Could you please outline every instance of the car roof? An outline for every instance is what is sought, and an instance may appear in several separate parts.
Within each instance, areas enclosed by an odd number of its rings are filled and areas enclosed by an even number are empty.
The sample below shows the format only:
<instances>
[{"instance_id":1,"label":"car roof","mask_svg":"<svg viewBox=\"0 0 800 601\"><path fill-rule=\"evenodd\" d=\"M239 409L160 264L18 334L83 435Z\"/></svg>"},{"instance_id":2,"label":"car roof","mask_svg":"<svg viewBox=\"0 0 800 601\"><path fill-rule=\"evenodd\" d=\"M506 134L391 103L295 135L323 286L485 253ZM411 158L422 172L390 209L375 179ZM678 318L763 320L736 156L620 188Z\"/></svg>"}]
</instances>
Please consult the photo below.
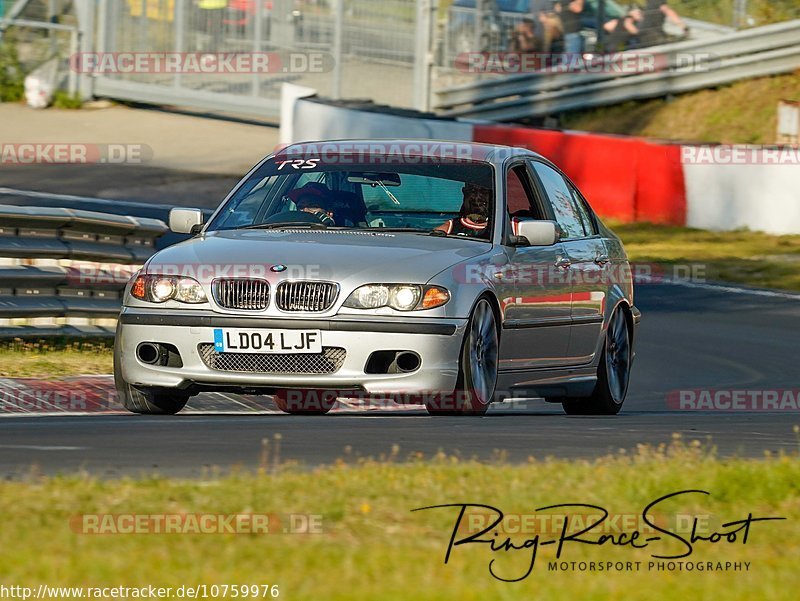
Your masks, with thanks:
<instances>
[{"instance_id":1,"label":"car roof","mask_svg":"<svg viewBox=\"0 0 800 601\"><path fill-rule=\"evenodd\" d=\"M290 144L278 149L273 155L303 156L307 157L320 154L348 154L359 153L384 156L401 156L469 160L501 164L510 157L525 156L544 158L532 151L524 148L473 142L426 139L388 139L349 139L308 141Z\"/></svg>"}]
</instances>

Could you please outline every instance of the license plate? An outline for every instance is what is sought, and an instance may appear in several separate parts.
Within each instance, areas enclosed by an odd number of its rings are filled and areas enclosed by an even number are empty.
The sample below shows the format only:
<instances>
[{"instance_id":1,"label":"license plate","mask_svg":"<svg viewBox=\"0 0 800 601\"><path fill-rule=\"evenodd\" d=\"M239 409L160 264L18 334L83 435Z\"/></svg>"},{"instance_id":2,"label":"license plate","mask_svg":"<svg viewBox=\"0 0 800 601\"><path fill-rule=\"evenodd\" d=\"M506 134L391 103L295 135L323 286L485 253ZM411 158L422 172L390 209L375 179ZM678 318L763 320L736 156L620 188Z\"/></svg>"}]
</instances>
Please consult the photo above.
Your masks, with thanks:
<instances>
[{"instance_id":1,"label":"license plate","mask_svg":"<svg viewBox=\"0 0 800 601\"><path fill-rule=\"evenodd\" d=\"M322 353L320 330L237 329L229 329L214 329L214 342L216 351L222 353L279 353L283 354L310 353Z\"/></svg>"}]
</instances>

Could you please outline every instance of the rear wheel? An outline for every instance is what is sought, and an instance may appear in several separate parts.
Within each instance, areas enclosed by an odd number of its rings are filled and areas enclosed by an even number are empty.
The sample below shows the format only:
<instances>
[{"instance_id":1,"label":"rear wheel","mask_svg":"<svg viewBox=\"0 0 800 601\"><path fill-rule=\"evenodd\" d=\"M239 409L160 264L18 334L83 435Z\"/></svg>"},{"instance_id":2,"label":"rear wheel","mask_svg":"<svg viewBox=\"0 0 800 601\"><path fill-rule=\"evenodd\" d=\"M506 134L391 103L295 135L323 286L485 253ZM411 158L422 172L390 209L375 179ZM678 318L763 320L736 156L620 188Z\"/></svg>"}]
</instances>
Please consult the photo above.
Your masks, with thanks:
<instances>
[{"instance_id":1,"label":"rear wheel","mask_svg":"<svg viewBox=\"0 0 800 601\"><path fill-rule=\"evenodd\" d=\"M334 391L318 390L310 389L306 390L294 389L284 389L277 391L273 397L274 404L283 412L295 415L323 415L328 413L333 407L337 399L337 393Z\"/></svg>"},{"instance_id":2,"label":"rear wheel","mask_svg":"<svg viewBox=\"0 0 800 601\"><path fill-rule=\"evenodd\" d=\"M589 398L561 399L565 412L570 415L616 415L620 411L626 397L629 383L632 354L630 334L624 310L618 309L613 315L606 333L603 352L598 369L598 381L592 394Z\"/></svg>"},{"instance_id":3,"label":"rear wheel","mask_svg":"<svg viewBox=\"0 0 800 601\"><path fill-rule=\"evenodd\" d=\"M115 351L114 358L114 371L115 387L120 401L124 408L132 413L148 415L174 415L183 409L189 400L189 394L175 389L151 387L143 387L133 386L123 379L121 370L120 359Z\"/></svg>"},{"instance_id":4,"label":"rear wheel","mask_svg":"<svg viewBox=\"0 0 800 601\"><path fill-rule=\"evenodd\" d=\"M456 389L452 395L440 395L425 401L426 408L431 415L484 415L494 396L497 380L497 375L499 348L499 336L494 312L487 298L481 298L473 310L462 347L459 372Z\"/></svg>"}]
</instances>

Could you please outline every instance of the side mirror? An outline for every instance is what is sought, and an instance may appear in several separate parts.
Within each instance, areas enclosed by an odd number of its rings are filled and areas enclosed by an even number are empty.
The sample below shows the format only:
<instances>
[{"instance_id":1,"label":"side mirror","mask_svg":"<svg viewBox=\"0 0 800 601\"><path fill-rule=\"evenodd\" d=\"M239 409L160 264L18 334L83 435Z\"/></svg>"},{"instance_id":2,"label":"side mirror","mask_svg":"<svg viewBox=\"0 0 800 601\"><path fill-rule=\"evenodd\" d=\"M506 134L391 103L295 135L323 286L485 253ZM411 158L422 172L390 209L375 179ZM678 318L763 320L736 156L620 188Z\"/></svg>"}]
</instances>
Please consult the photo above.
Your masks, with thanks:
<instances>
[{"instance_id":1,"label":"side mirror","mask_svg":"<svg viewBox=\"0 0 800 601\"><path fill-rule=\"evenodd\" d=\"M514 218L512 222L513 233L516 238L516 244L522 246L550 246L556 243L560 240L560 226L554 221L546 221L530 219L520 219Z\"/></svg>"},{"instance_id":2,"label":"side mirror","mask_svg":"<svg viewBox=\"0 0 800 601\"><path fill-rule=\"evenodd\" d=\"M200 209L188 208L174 208L170 210L169 219L169 227L172 232L180 234L194 234L198 232L204 221L203 213Z\"/></svg>"}]
</instances>

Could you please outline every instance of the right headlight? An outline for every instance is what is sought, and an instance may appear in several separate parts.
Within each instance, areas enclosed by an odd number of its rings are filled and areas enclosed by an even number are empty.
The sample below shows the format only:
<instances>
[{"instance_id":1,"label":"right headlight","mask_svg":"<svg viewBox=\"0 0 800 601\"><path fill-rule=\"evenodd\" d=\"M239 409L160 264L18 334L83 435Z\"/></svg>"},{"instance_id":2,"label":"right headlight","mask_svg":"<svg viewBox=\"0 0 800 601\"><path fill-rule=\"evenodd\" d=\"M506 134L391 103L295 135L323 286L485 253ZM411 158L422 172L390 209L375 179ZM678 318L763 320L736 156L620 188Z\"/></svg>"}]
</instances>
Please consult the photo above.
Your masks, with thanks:
<instances>
[{"instance_id":1,"label":"right headlight","mask_svg":"<svg viewBox=\"0 0 800 601\"><path fill-rule=\"evenodd\" d=\"M436 286L424 286L413 284L368 284L360 287L353 291L344 303L344 307L359 309L375 309L383 307L390 307L399 311L407 311L431 309L444 305L449 301L450 297L449 291L442 287Z\"/></svg>"},{"instance_id":2,"label":"right headlight","mask_svg":"<svg viewBox=\"0 0 800 601\"><path fill-rule=\"evenodd\" d=\"M137 299L155 303L163 303L173 299L187 304L198 304L207 302L207 298L200 284L194 278L151 275L138 275L134 281L131 290L131 295Z\"/></svg>"}]
</instances>

